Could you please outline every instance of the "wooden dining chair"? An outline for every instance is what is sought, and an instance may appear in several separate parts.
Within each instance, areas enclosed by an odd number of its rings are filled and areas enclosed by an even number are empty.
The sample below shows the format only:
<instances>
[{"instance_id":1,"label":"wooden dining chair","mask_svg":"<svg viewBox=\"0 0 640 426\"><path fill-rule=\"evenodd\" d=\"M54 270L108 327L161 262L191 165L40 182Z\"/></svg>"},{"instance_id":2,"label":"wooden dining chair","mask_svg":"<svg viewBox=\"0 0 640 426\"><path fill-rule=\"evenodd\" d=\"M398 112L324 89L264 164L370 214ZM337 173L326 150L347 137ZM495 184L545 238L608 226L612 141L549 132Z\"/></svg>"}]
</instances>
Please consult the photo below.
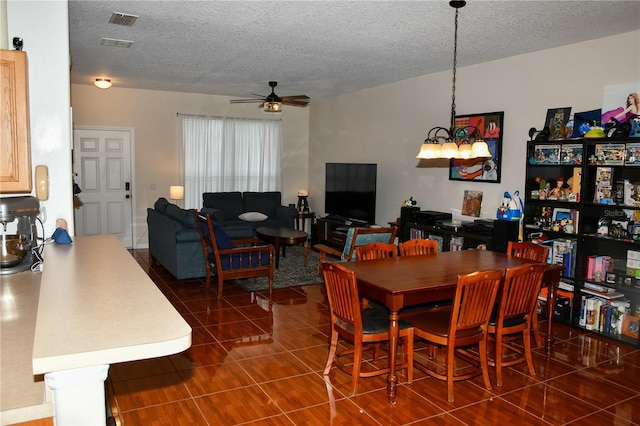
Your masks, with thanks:
<instances>
[{"instance_id":1,"label":"wooden dining chair","mask_svg":"<svg viewBox=\"0 0 640 426\"><path fill-rule=\"evenodd\" d=\"M487 328L504 271L478 271L465 275L458 275L456 290L453 304L449 310L440 310L430 311L411 317L414 335L431 343L447 349L444 358L444 375L438 363L437 357L425 364L420 363L416 358L414 364L416 368L436 378L447 382L447 394L449 403L454 401L453 386L454 381L466 380L482 374L486 389L491 390L487 359ZM471 371L465 368L463 373L455 375L454 361L456 354L466 360L475 368ZM459 350L478 345L479 364L473 359L465 355Z\"/></svg>"},{"instance_id":2,"label":"wooden dining chair","mask_svg":"<svg viewBox=\"0 0 640 426\"><path fill-rule=\"evenodd\" d=\"M362 371L363 352L366 344L374 344L387 341L389 337L388 331L389 325L389 315L381 315L377 309L361 309L355 272L349 270L337 263L323 263L322 267L331 316L331 333L328 357L324 371L324 375L329 375L332 365L352 375L351 395L355 394L359 377L372 377L389 373L389 368L377 368L372 371ZM399 337L403 338L402 362L397 369L408 369L407 379L410 384L413 377L413 329L410 324L400 320L399 329ZM352 348L337 352L338 341L340 336L353 344ZM378 351L374 349L373 360L376 363L379 359ZM376 349L380 345L371 345Z\"/></svg>"},{"instance_id":3,"label":"wooden dining chair","mask_svg":"<svg viewBox=\"0 0 640 426\"><path fill-rule=\"evenodd\" d=\"M436 240L416 238L403 242L399 244L399 251L401 256L433 254L438 252L438 244Z\"/></svg>"},{"instance_id":4,"label":"wooden dining chair","mask_svg":"<svg viewBox=\"0 0 640 426\"><path fill-rule=\"evenodd\" d=\"M511 257L519 257L543 263L547 263L550 248L531 242L508 242L507 255ZM537 346L541 346L543 343L539 328L538 316L537 313L532 317L531 325L536 343ZM538 306L539 302L536 302L536 306Z\"/></svg>"},{"instance_id":5,"label":"wooden dining chair","mask_svg":"<svg viewBox=\"0 0 640 426\"><path fill-rule=\"evenodd\" d=\"M389 243L376 242L372 242L361 246L356 246L356 261L369 260L388 258L392 258L397 256L398 252L398 248L395 244Z\"/></svg>"},{"instance_id":6,"label":"wooden dining chair","mask_svg":"<svg viewBox=\"0 0 640 426\"><path fill-rule=\"evenodd\" d=\"M530 335L532 318L537 315L536 303L540 290L545 269L545 265L539 264L526 264L514 267L507 268L504 280L500 290L500 294L497 312L493 315L489 322L488 329L489 336L495 341L494 359L489 359L489 364L496 367L496 386L502 386L502 368L521 363L526 361L530 374L536 376L533 364ZM524 349L510 343L513 339L522 336Z\"/></svg>"}]
</instances>

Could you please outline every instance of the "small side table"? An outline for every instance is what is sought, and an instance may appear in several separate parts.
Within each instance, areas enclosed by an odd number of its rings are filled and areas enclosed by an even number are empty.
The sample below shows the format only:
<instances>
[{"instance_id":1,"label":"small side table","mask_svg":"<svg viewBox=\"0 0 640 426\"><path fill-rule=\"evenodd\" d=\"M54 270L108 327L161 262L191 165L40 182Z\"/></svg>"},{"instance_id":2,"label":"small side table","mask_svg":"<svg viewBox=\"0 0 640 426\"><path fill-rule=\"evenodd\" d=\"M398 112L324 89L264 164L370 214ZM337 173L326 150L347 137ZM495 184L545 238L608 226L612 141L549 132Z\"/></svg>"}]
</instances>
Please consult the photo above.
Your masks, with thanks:
<instances>
[{"instance_id":1,"label":"small side table","mask_svg":"<svg viewBox=\"0 0 640 426\"><path fill-rule=\"evenodd\" d=\"M312 224L315 218L315 213L310 211L308 212L298 211L296 215L295 222L295 226L297 230L304 231L306 232L306 220L309 218Z\"/></svg>"}]
</instances>

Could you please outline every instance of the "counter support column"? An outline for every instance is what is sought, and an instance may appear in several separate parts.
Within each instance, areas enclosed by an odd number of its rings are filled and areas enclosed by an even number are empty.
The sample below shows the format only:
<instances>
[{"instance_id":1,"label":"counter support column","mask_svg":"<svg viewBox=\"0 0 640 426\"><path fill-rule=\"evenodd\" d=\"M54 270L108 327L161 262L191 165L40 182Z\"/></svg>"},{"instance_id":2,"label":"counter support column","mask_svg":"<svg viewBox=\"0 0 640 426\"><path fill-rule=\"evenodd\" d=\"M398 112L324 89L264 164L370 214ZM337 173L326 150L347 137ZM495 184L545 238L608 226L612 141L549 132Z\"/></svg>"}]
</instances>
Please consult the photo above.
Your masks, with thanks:
<instances>
[{"instance_id":1,"label":"counter support column","mask_svg":"<svg viewBox=\"0 0 640 426\"><path fill-rule=\"evenodd\" d=\"M106 414L104 382L107 377L109 365L94 366L53 372L45 374L46 383L53 391L54 413L54 425L75 426L104 425L106 421Z\"/></svg>"}]
</instances>

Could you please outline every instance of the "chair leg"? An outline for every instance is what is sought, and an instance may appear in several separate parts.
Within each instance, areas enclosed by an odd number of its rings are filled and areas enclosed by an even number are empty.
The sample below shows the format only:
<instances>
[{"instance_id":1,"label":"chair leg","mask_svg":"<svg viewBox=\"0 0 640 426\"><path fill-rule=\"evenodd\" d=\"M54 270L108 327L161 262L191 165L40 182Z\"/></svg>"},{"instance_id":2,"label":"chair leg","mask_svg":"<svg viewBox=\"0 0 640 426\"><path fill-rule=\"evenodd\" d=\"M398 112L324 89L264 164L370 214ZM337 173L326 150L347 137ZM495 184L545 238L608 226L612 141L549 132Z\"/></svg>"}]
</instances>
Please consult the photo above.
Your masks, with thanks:
<instances>
[{"instance_id":1,"label":"chair leg","mask_svg":"<svg viewBox=\"0 0 640 426\"><path fill-rule=\"evenodd\" d=\"M453 386L454 382L454 368L455 348L453 344L449 344L451 345L447 345L446 366L447 390L448 402L454 402Z\"/></svg>"},{"instance_id":2,"label":"chair leg","mask_svg":"<svg viewBox=\"0 0 640 426\"><path fill-rule=\"evenodd\" d=\"M492 389L489 377L488 367L487 352L487 337L486 332L484 337L479 343L480 365L486 389L491 390Z\"/></svg>"},{"instance_id":3,"label":"chair leg","mask_svg":"<svg viewBox=\"0 0 640 426\"><path fill-rule=\"evenodd\" d=\"M533 330L534 335L536 344L536 347L539 347L543 345L543 343L539 328L538 317L537 309L533 311L531 326Z\"/></svg>"},{"instance_id":4,"label":"chair leg","mask_svg":"<svg viewBox=\"0 0 640 426\"><path fill-rule=\"evenodd\" d=\"M355 395L357 389L357 385L360 374L362 359L363 351L362 342L354 342L353 362L352 375L352 386L350 396Z\"/></svg>"},{"instance_id":5,"label":"chair leg","mask_svg":"<svg viewBox=\"0 0 640 426\"><path fill-rule=\"evenodd\" d=\"M323 373L324 375L328 375L330 372L336 352L338 340L338 333L332 329L329 351L326 364Z\"/></svg>"},{"instance_id":6,"label":"chair leg","mask_svg":"<svg viewBox=\"0 0 640 426\"><path fill-rule=\"evenodd\" d=\"M495 342L495 359L494 364L495 362L496 376L496 386L502 386L502 369L503 347L503 335L501 330L497 330L494 338Z\"/></svg>"},{"instance_id":7,"label":"chair leg","mask_svg":"<svg viewBox=\"0 0 640 426\"><path fill-rule=\"evenodd\" d=\"M222 275L221 277L219 273L218 280L218 293L217 298L220 299L222 298L223 290L223 285L224 281Z\"/></svg>"},{"instance_id":8,"label":"chair leg","mask_svg":"<svg viewBox=\"0 0 640 426\"><path fill-rule=\"evenodd\" d=\"M530 328L523 329L524 348L526 360L529 370L530 374L535 377L535 369L533 364L532 353L531 343Z\"/></svg>"},{"instance_id":9,"label":"chair leg","mask_svg":"<svg viewBox=\"0 0 640 426\"><path fill-rule=\"evenodd\" d=\"M413 329L410 329L409 336L405 338L406 341L404 346L407 352L407 380L408 384L411 384L413 380L414 348L414 342Z\"/></svg>"}]
</instances>

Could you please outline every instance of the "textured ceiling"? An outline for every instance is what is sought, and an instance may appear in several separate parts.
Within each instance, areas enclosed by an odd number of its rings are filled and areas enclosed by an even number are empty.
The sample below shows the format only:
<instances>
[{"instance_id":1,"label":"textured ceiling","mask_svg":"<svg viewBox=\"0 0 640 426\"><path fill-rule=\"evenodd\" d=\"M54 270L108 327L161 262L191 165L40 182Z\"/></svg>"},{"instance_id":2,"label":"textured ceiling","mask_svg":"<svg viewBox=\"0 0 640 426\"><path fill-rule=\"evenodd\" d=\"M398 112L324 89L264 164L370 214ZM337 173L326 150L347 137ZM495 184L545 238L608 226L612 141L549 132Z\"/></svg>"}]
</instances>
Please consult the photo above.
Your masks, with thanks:
<instances>
[{"instance_id":1,"label":"textured ceiling","mask_svg":"<svg viewBox=\"0 0 640 426\"><path fill-rule=\"evenodd\" d=\"M71 71L71 83L91 84L96 77L108 77L118 87L187 92L245 97L252 93L269 94L268 80L278 80L276 92L281 96L307 94L312 100L349 93L421 75L452 69L455 10L444 1L159 1L69 0ZM469 0L459 13L458 66L464 66L640 29L640 1L491 1ZM113 11L140 16L132 27L107 23ZM135 41L131 48L108 47L99 44L102 37ZM637 45L627 48L640 50L640 39ZM602 52L601 60L606 60L606 52ZM563 64L540 64L545 67Z\"/></svg>"}]
</instances>

